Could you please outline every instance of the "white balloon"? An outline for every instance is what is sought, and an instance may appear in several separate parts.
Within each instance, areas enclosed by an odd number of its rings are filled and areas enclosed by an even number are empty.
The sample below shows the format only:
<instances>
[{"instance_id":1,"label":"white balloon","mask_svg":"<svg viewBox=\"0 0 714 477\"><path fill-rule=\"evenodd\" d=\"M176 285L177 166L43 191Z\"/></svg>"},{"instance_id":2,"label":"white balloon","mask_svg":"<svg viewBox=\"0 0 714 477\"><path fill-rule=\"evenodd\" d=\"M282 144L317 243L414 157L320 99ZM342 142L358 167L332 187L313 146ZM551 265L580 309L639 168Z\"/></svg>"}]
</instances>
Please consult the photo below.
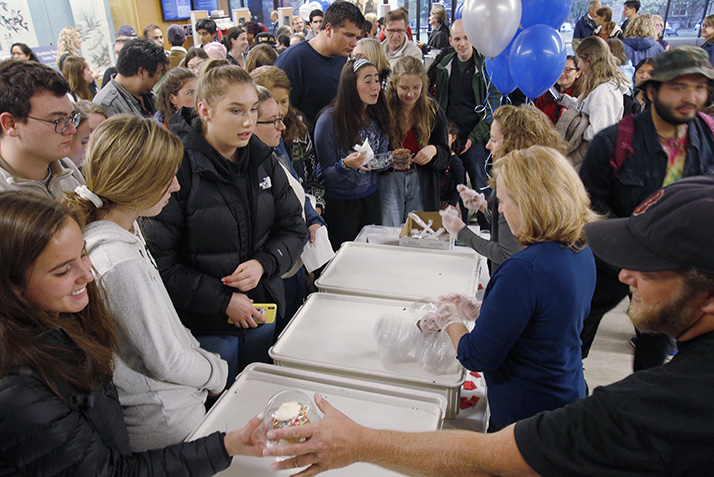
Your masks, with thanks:
<instances>
[{"instance_id":1,"label":"white balloon","mask_svg":"<svg viewBox=\"0 0 714 477\"><path fill-rule=\"evenodd\" d=\"M304 4L299 7L299 16L306 20L309 18L309 14L313 9L311 4ZM322 8L320 7L318 6L318 8Z\"/></svg>"},{"instance_id":2,"label":"white balloon","mask_svg":"<svg viewBox=\"0 0 714 477\"><path fill-rule=\"evenodd\" d=\"M494 57L499 55L510 43L519 27L522 10L521 0L465 0L462 15L465 32L471 42L480 53L487 57Z\"/></svg>"}]
</instances>

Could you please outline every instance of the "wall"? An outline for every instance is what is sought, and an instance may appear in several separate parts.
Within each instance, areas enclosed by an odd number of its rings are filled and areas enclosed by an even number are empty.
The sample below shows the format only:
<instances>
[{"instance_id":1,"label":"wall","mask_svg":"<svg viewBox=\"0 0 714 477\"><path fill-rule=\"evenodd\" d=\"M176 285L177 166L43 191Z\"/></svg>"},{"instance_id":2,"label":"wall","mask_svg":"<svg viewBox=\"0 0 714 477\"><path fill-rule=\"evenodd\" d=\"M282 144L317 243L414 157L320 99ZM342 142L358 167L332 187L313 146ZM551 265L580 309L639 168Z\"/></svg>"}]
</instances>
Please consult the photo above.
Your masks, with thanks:
<instances>
[{"instance_id":1,"label":"wall","mask_svg":"<svg viewBox=\"0 0 714 477\"><path fill-rule=\"evenodd\" d=\"M190 20L171 22L167 22L163 20L162 8L160 0L108 0L111 8L115 31L121 26L127 24L131 25L137 30L137 34L141 36L144 27L148 24L153 23L159 26L164 33L164 37L166 37L166 31L169 26L174 23L181 25L189 24ZM218 8L224 10L226 14L230 14L228 0L218 0ZM187 36L186 42L184 46L187 48L193 46L193 40L191 36ZM170 45L165 38L165 48L169 49Z\"/></svg>"}]
</instances>

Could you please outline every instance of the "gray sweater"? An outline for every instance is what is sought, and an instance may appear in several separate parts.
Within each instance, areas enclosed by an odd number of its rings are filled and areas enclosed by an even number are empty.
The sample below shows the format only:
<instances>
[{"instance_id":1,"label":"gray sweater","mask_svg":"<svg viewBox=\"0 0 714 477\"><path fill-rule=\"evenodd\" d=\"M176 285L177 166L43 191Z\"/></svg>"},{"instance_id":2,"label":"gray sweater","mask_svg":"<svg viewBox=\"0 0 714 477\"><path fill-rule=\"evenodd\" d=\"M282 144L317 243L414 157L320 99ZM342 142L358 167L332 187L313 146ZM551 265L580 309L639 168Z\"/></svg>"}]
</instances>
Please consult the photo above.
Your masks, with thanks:
<instances>
[{"instance_id":1,"label":"gray sweater","mask_svg":"<svg viewBox=\"0 0 714 477\"><path fill-rule=\"evenodd\" d=\"M204 402L208 391L219 392L224 388L227 378L227 363L217 355L201 349L199 343L181 323L142 237L131 233L113 222L103 220L90 223L84 230L87 250L97 279L106 291L109 308L117 320L119 345L115 358L116 363L113 380L118 390L133 452L162 447L180 442L192 431L205 414Z\"/></svg>"}]
</instances>

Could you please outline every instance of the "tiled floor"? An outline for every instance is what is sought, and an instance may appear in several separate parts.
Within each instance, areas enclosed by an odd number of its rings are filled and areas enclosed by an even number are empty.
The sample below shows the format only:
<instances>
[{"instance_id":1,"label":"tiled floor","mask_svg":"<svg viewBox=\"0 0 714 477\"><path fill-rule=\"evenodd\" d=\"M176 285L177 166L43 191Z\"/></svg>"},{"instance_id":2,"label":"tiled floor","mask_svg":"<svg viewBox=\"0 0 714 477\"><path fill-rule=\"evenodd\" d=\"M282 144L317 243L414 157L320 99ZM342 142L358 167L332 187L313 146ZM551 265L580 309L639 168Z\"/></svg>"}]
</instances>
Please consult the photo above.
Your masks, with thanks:
<instances>
[{"instance_id":1,"label":"tiled floor","mask_svg":"<svg viewBox=\"0 0 714 477\"><path fill-rule=\"evenodd\" d=\"M585 377L591 391L597 386L610 384L623 378L632 373L632 363L634 349L629 341L634 335L634 329L626 313L629 300L625 299L620 305L604 316L588 357L583 362Z\"/></svg>"}]
</instances>

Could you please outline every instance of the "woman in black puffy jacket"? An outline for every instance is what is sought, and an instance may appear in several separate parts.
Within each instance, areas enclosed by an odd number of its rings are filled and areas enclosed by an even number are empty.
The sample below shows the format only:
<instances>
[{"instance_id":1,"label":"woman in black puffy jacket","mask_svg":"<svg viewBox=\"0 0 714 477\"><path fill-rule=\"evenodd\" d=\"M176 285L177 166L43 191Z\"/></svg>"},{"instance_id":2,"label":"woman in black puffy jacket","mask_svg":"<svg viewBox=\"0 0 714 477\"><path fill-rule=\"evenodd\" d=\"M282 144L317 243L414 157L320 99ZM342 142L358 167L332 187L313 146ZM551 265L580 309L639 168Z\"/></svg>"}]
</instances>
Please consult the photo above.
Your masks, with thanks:
<instances>
[{"instance_id":1,"label":"woman in black puffy jacket","mask_svg":"<svg viewBox=\"0 0 714 477\"><path fill-rule=\"evenodd\" d=\"M229 364L229 384L249 362L269 362L268 349L273 341L274 324L262 324L262 316L252 303L275 303L280 317L285 311L285 298L281 275L288 271L300 255L307 237L307 228L301 213L302 207L292 190L282 169L272 157L272 150L252 134L257 120L258 97L255 86L249 74L239 67L213 62L208 64L196 87L196 110L185 108L169 120L169 128L181 138L185 151L177 176L181 190L173 194L168 204L159 215L143 224L146 239L181 320L194 334L203 348L220 354Z\"/></svg>"},{"instance_id":2,"label":"woman in black puffy jacket","mask_svg":"<svg viewBox=\"0 0 714 477\"><path fill-rule=\"evenodd\" d=\"M259 456L262 448L251 436L261 421L254 417L243 429L226 433L217 432L198 440L140 453L132 453L115 387L111 381L113 368L112 355L116 345L114 323L106 309L98 287L94 282L80 227L65 206L25 193L0 193L0 319L0 475L136 476L140 475L175 476L211 475L228 467L232 456L238 454Z\"/></svg>"}]
</instances>

